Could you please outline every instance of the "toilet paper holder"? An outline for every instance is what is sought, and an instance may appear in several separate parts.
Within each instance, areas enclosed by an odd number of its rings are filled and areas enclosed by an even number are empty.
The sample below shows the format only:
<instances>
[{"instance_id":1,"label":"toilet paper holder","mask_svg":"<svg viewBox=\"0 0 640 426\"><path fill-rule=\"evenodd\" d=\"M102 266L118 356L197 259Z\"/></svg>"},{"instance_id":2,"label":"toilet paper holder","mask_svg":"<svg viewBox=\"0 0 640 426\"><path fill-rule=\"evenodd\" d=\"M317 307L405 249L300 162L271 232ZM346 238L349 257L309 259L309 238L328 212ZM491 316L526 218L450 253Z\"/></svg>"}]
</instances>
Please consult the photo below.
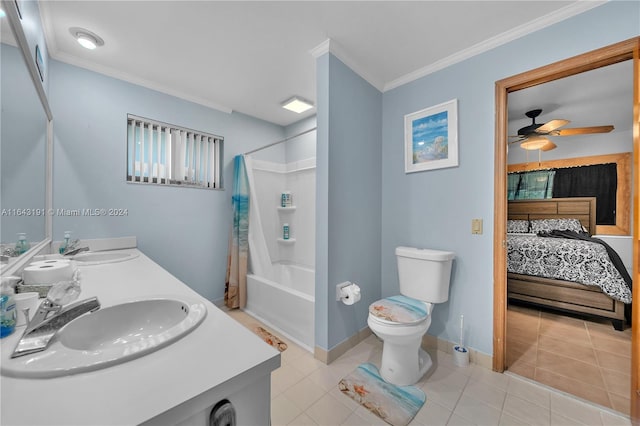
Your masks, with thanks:
<instances>
[{"instance_id":1,"label":"toilet paper holder","mask_svg":"<svg viewBox=\"0 0 640 426\"><path fill-rule=\"evenodd\" d=\"M360 290L359 286L349 281L344 282L336 285L336 301L342 301L346 303L347 301L351 301L351 304L356 302L349 300L355 295L359 301Z\"/></svg>"}]
</instances>

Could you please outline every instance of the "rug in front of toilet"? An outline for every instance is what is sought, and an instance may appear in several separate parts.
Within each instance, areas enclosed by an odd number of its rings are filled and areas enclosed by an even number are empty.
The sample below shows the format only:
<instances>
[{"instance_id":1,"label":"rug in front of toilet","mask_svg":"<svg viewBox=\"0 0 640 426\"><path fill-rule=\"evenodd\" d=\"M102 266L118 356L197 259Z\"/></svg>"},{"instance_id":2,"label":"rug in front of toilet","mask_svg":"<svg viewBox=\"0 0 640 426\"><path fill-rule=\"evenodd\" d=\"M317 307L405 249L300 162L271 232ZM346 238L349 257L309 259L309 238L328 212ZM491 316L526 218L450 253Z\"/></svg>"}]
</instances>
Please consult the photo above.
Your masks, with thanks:
<instances>
[{"instance_id":1,"label":"rug in front of toilet","mask_svg":"<svg viewBox=\"0 0 640 426\"><path fill-rule=\"evenodd\" d=\"M346 395L392 426L407 426L426 402L426 395L422 390L414 386L398 386L385 382L376 366L370 363L365 363L360 365L351 373L342 379L339 383L339 390Z\"/></svg>"}]
</instances>

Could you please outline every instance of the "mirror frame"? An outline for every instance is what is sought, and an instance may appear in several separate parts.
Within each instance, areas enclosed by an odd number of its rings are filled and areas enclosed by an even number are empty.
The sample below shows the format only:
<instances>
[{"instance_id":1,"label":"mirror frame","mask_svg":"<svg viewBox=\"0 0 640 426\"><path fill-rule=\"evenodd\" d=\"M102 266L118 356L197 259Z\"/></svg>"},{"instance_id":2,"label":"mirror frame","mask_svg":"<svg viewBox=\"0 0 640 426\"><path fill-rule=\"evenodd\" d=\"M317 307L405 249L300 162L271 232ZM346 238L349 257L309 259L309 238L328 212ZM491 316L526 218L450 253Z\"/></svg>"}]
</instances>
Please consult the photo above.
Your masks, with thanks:
<instances>
[{"instance_id":1,"label":"mirror frame","mask_svg":"<svg viewBox=\"0 0 640 426\"><path fill-rule=\"evenodd\" d=\"M47 95L41 82L34 58L31 57L29 46L14 0L2 0L2 5L12 32L26 65L28 71L42 105L47 121L47 128L45 162L45 206L47 213L45 216L45 239L33 245L29 251L18 257L18 259L10 264L3 270L2 275L5 276L17 274L34 256L49 248L51 242L52 232L52 216L53 198L52 173L53 167L53 158L52 154L53 140L53 116L48 101Z\"/></svg>"}]
</instances>

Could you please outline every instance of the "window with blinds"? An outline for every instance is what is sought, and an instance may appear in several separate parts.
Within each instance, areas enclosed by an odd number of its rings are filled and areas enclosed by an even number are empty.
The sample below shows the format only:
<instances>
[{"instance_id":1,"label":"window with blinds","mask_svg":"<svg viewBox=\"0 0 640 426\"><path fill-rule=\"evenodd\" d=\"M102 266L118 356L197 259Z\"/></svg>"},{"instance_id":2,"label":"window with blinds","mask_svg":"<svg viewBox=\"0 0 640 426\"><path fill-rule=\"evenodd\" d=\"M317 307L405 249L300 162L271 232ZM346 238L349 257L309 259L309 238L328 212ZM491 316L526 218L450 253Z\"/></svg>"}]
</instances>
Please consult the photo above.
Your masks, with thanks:
<instances>
[{"instance_id":1,"label":"window with blinds","mask_svg":"<svg viewBox=\"0 0 640 426\"><path fill-rule=\"evenodd\" d=\"M212 189L222 189L221 175L224 137L222 137L144 118L128 114L127 119L127 182L185 186Z\"/></svg>"}]
</instances>

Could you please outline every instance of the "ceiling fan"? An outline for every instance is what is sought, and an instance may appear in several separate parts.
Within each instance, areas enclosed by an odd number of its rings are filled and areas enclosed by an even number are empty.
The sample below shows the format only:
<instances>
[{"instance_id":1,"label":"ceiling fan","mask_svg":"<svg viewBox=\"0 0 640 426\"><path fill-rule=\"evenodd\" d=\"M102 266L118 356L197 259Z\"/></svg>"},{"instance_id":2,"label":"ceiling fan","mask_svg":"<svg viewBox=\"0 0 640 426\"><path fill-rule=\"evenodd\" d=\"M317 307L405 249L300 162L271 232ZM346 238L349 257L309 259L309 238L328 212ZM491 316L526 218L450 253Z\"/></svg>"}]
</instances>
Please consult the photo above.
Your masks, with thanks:
<instances>
[{"instance_id":1,"label":"ceiling fan","mask_svg":"<svg viewBox=\"0 0 640 426\"><path fill-rule=\"evenodd\" d=\"M546 123L536 123L536 119L541 113L543 109L535 109L525 113L526 116L532 119L532 124L519 129L517 135L508 136L516 139L508 143L520 143L521 148L528 150L550 151L558 146L546 137L548 136L569 136L585 134L604 133L611 132L615 127L612 125L559 129L571 122L569 120L561 119L554 119Z\"/></svg>"}]
</instances>

